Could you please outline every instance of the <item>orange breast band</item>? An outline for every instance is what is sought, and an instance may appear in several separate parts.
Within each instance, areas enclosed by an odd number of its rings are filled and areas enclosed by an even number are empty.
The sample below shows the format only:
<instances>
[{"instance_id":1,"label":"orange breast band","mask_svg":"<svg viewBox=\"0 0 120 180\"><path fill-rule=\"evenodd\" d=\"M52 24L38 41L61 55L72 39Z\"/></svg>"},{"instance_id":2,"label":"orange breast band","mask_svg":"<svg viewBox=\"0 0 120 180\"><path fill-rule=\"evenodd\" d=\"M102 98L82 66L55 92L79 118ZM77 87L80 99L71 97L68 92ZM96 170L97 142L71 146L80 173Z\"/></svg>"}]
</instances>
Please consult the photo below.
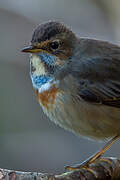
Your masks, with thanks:
<instances>
[{"instance_id":1,"label":"orange breast band","mask_svg":"<svg viewBox=\"0 0 120 180\"><path fill-rule=\"evenodd\" d=\"M55 84L50 90L45 91L41 93L40 94L37 88L35 91L35 92L40 103L40 104L44 106L44 108L46 108L48 110L52 109L54 105L56 97L59 91L59 90L60 89L56 88Z\"/></svg>"}]
</instances>

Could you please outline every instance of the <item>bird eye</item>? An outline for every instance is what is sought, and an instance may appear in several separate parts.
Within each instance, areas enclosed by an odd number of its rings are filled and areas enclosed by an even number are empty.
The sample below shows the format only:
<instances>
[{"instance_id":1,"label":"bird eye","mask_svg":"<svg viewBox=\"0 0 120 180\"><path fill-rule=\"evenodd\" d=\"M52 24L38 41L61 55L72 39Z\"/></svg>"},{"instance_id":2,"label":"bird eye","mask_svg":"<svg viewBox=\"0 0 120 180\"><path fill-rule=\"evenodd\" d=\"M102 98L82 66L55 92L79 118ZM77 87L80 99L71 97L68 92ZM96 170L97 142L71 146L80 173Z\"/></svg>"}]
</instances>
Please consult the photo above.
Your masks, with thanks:
<instances>
[{"instance_id":1,"label":"bird eye","mask_svg":"<svg viewBox=\"0 0 120 180\"><path fill-rule=\"evenodd\" d=\"M50 47L54 50L58 49L59 45L59 42L57 41L52 42L50 43Z\"/></svg>"}]
</instances>

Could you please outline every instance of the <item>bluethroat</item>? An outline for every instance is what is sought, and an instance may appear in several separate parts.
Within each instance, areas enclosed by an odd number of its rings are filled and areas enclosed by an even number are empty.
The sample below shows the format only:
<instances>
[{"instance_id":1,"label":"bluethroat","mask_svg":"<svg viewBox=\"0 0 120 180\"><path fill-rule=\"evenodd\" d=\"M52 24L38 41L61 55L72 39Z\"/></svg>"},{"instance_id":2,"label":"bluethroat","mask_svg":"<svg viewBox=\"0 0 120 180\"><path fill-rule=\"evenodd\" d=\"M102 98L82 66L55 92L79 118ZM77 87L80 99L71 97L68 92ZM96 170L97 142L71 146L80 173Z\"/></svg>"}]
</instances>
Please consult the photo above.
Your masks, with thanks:
<instances>
[{"instance_id":1,"label":"bluethroat","mask_svg":"<svg viewBox=\"0 0 120 180\"><path fill-rule=\"evenodd\" d=\"M95 154L79 165L75 167L68 166L67 168L72 170L78 168L87 167L103 155L120 136L120 47L111 43L93 39L87 39L78 37L73 31L61 22L54 21L50 21L39 25L35 30L33 34L30 46L23 49L22 52L30 53L30 74L33 86L39 102L43 110L51 120L60 126L75 133L76 134L100 140L109 140L103 148Z\"/></svg>"}]
</instances>

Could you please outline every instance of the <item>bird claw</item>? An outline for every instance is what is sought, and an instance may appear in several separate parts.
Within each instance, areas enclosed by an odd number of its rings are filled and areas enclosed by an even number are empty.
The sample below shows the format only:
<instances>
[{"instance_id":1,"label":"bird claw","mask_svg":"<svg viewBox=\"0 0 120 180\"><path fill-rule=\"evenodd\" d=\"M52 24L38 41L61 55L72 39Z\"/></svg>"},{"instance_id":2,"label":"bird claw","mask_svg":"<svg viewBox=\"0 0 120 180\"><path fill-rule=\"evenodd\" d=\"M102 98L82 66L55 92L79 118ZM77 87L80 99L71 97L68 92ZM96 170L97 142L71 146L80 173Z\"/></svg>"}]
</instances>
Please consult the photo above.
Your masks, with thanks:
<instances>
[{"instance_id":1,"label":"bird claw","mask_svg":"<svg viewBox=\"0 0 120 180\"><path fill-rule=\"evenodd\" d=\"M89 164L87 162L83 162L83 163L73 166L68 166L70 165L66 166L65 165L65 170L68 171L81 170L79 169L85 168L89 168Z\"/></svg>"}]
</instances>

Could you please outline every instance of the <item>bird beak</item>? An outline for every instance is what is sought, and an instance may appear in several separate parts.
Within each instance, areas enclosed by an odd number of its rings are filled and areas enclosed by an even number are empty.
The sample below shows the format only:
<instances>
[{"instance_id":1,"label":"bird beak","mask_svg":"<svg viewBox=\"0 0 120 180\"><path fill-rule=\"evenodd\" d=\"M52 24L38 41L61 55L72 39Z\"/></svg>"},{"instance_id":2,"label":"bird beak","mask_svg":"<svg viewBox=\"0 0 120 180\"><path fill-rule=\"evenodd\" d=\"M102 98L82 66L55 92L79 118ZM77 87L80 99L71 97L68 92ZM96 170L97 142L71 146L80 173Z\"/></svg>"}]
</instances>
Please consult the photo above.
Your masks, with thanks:
<instances>
[{"instance_id":1,"label":"bird beak","mask_svg":"<svg viewBox=\"0 0 120 180\"><path fill-rule=\"evenodd\" d=\"M30 53L37 53L45 50L43 50L43 49L35 47L31 45L27 47L25 47L25 48L21 50L21 52Z\"/></svg>"}]
</instances>

